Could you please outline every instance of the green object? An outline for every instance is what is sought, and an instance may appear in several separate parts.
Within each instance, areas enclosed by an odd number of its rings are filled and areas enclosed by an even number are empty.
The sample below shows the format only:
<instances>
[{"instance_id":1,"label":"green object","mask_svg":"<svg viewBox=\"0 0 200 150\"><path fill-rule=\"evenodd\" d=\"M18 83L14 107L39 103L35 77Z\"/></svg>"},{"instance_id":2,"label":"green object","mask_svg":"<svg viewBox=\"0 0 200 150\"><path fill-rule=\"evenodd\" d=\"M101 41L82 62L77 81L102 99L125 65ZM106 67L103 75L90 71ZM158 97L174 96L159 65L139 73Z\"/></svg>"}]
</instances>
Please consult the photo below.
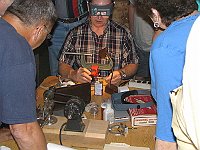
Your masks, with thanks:
<instances>
[{"instance_id":1,"label":"green object","mask_svg":"<svg viewBox=\"0 0 200 150\"><path fill-rule=\"evenodd\" d=\"M90 69L92 65L96 65L100 68L97 69L107 71L108 69L108 71L112 69L113 67L113 62L111 58L112 57L110 57L107 55L106 55L109 60L109 64L104 64L90 63L86 63L84 55L84 53L81 53L81 63L82 67L89 69Z\"/></svg>"}]
</instances>

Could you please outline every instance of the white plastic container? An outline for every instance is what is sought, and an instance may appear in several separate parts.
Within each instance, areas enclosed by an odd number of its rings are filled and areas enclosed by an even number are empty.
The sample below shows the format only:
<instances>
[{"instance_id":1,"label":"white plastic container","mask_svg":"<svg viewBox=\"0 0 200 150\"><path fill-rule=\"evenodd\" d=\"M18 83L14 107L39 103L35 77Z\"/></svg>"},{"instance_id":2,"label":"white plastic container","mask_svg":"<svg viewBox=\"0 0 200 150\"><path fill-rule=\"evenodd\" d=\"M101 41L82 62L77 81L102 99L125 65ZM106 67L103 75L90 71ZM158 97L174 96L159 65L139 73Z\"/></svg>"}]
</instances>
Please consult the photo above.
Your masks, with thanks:
<instances>
[{"instance_id":1,"label":"white plastic container","mask_svg":"<svg viewBox=\"0 0 200 150\"><path fill-rule=\"evenodd\" d=\"M95 80L94 87L94 95L99 95L99 96L103 95L103 83L98 80L96 82Z\"/></svg>"},{"instance_id":2,"label":"white plastic container","mask_svg":"<svg viewBox=\"0 0 200 150\"><path fill-rule=\"evenodd\" d=\"M110 101L109 103L107 103L106 107L103 112L103 120L105 121L109 121L110 124L114 123L114 111L111 106L111 105Z\"/></svg>"}]
</instances>

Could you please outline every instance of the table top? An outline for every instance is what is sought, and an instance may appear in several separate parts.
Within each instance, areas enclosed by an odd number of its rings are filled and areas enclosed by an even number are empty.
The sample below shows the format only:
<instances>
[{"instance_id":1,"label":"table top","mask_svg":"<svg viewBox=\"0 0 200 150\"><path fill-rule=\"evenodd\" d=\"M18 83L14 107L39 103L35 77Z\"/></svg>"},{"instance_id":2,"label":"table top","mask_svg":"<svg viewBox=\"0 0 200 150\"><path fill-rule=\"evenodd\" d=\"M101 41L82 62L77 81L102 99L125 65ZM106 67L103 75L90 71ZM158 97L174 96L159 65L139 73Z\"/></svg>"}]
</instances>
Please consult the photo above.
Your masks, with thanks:
<instances>
[{"instance_id":1,"label":"table top","mask_svg":"<svg viewBox=\"0 0 200 150\"><path fill-rule=\"evenodd\" d=\"M125 143L132 146L144 147L148 147L151 149L149 150L154 150L155 140L155 135L154 137L155 131L155 126L151 126L143 127L132 128L130 122L126 122L126 124L129 128L128 133L126 136L117 136L113 134L108 132L105 139L104 143L108 144L112 142L119 143ZM97 115L93 115L87 112L85 112L87 119L94 119L101 120L103 115L100 107L102 102L106 101L111 97L110 94L103 92L103 96L96 96L95 97L94 92L92 89L91 94L91 101L96 103L99 107L99 111ZM41 85L41 86L38 87L36 91L37 95L37 103L41 104L43 101L43 92L49 87L53 85L58 81L57 77L51 76L47 78L46 78ZM53 134L45 133L45 135L47 142L55 143L59 144L59 141L58 134ZM0 142L0 146L3 145L10 147L13 150L18 150L18 149L13 139L6 139L6 141L2 142ZM98 145L98 141L99 140L94 140L94 142L90 142L90 144ZM65 139L63 139L63 143L65 146ZM68 147L71 143L67 143ZM85 149L83 148L77 148L80 149ZM76 140L79 141L79 139ZM101 143L99 143L99 144L103 144ZM81 141L81 136L80 139Z\"/></svg>"}]
</instances>

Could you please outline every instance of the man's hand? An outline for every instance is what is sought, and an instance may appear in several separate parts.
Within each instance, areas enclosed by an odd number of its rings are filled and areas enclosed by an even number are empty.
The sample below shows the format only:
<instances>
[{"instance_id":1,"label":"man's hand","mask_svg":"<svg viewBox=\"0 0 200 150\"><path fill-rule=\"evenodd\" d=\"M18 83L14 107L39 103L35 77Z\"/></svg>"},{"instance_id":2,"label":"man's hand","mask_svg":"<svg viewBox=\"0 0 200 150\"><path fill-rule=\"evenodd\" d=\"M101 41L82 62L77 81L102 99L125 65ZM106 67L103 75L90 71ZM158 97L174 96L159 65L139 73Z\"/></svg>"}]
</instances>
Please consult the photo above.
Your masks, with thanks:
<instances>
[{"instance_id":1,"label":"man's hand","mask_svg":"<svg viewBox=\"0 0 200 150\"><path fill-rule=\"evenodd\" d=\"M61 61L60 63L59 61L59 72L62 78L70 79L74 81L74 82L78 82L83 83L91 82L92 79L90 75L91 75L91 73L88 69L80 67L78 70L74 70L69 64L65 64L67 63Z\"/></svg>"},{"instance_id":2,"label":"man's hand","mask_svg":"<svg viewBox=\"0 0 200 150\"><path fill-rule=\"evenodd\" d=\"M116 85L117 84L122 80L121 77L120 72L116 70L117 71L113 71L113 73L112 73L107 77L106 77L105 81L108 83L110 83L110 79L111 81L111 85L112 84ZM112 74L113 74L113 75L112 76ZM111 79L111 78L112 78L113 79Z\"/></svg>"},{"instance_id":3,"label":"man's hand","mask_svg":"<svg viewBox=\"0 0 200 150\"><path fill-rule=\"evenodd\" d=\"M72 74L72 77L74 74L74 80L77 82L84 83L91 82L92 78L90 75L91 75L91 72L86 68L82 68L81 66L78 70L74 70Z\"/></svg>"}]
</instances>

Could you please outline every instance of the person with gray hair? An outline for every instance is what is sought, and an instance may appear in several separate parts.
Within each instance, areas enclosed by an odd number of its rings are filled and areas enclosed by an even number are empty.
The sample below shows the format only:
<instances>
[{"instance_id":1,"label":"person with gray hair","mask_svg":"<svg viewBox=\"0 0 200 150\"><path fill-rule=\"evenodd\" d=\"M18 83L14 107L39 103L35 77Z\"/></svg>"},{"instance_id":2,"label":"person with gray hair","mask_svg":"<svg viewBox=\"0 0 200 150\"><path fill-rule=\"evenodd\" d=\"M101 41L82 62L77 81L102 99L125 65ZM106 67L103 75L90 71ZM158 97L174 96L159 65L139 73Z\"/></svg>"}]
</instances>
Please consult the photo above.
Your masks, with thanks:
<instances>
[{"instance_id":1,"label":"person with gray hair","mask_svg":"<svg viewBox=\"0 0 200 150\"><path fill-rule=\"evenodd\" d=\"M8 7L12 4L14 0L0 0L0 16L2 16L5 12Z\"/></svg>"},{"instance_id":2,"label":"person with gray hair","mask_svg":"<svg viewBox=\"0 0 200 150\"><path fill-rule=\"evenodd\" d=\"M10 130L14 138L20 149L27 150L43 150L47 149L45 138L40 127L37 122L36 111L36 101L35 92L36 82L35 84L36 69L33 51L33 49L37 48L45 39L51 30L57 18L54 6L51 0L15 0L8 8L5 13L0 19L0 35L0 79L1 77L0 86L0 122L4 123L9 124Z\"/></svg>"}]
</instances>

